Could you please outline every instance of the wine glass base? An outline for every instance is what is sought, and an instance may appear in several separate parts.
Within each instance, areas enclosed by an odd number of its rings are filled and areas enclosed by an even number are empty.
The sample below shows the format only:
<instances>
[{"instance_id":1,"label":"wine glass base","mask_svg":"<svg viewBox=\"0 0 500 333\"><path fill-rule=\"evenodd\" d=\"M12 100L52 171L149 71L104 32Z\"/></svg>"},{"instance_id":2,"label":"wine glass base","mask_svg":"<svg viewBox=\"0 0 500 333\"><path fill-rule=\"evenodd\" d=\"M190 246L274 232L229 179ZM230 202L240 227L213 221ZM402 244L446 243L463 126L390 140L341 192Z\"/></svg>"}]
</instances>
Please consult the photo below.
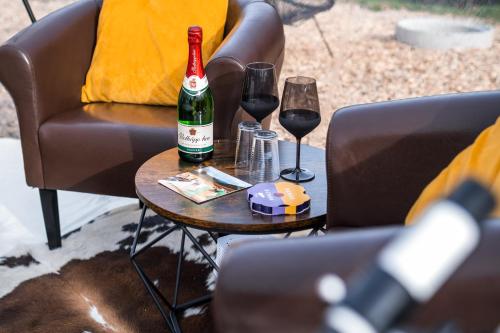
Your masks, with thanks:
<instances>
[{"instance_id":1,"label":"wine glass base","mask_svg":"<svg viewBox=\"0 0 500 333\"><path fill-rule=\"evenodd\" d=\"M295 168L287 168L289 169L282 170L280 174L281 178L293 182L305 182L313 180L315 178L315 174L311 171L307 169L301 168L298 170Z\"/></svg>"}]
</instances>

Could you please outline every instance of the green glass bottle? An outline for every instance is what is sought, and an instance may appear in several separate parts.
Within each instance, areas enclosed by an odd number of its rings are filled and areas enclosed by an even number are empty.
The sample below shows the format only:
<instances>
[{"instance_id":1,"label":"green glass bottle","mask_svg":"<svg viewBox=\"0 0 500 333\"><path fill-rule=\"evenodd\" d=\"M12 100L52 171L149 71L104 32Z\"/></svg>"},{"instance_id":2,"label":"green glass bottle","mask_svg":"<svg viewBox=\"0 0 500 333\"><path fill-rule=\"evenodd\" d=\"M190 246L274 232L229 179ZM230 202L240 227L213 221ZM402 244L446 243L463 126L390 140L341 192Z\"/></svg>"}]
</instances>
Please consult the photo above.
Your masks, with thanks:
<instances>
[{"instance_id":1,"label":"green glass bottle","mask_svg":"<svg viewBox=\"0 0 500 333\"><path fill-rule=\"evenodd\" d=\"M213 154L213 130L214 104L212 95L203 66L202 55L202 28L197 26L193 26L188 29L189 56L186 74L179 94L178 105L178 152L181 159L189 162L198 163L211 158Z\"/></svg>"}]
</instances>

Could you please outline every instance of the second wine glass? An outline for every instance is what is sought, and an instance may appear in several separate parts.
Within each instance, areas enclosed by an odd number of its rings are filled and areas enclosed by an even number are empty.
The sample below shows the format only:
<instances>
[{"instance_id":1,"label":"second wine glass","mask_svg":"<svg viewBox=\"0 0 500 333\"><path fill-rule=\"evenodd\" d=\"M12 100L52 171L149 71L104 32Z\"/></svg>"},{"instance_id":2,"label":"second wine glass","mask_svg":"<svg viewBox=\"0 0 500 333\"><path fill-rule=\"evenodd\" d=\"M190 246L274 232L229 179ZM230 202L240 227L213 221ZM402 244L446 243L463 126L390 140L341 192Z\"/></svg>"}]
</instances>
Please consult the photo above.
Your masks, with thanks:
<instances>
[{"instance_id":1,"label":"second wine glass","mask_svg":"<svg viewBox=\"0 0 500 333\"><path fill-rule=\"evenodd\" d=\"M274 64L262 62L248 63L245 70L245 77L243 85L242 97L241 99L240 106L260 123L279 106L279 100L277 86L277 81Z\"/></svg>"},{"instance_id":2,"label":"second wine glass","mask_svg":"<svg viewBox=\"0 0 500 333\"><path fill-rule=\"evenodd\" d=\"M283 170L280 175L284 179L295 182L305 182L314 179L315 175L312 171L300 167L300 150L301 139L319 125L321 120L318 95L315 79L307 77L291 77L286 79L283 93L279 119L280 124L297 138L296 159L296 167Z\"/></svg>"}]
</instances>

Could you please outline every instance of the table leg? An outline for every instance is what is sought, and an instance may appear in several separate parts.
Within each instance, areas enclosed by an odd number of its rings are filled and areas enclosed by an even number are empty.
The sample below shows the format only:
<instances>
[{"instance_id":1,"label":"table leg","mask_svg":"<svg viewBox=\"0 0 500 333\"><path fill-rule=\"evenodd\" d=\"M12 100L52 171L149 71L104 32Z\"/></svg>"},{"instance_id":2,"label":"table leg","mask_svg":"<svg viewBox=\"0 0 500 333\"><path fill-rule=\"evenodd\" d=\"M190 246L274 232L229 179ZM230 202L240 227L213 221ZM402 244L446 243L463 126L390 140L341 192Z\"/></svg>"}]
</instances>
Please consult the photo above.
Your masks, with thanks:
<instances>
[{"instance_id":1,"label":"table leg","mask_svg":"<svg viewBox=\"0 0 500 333\"><path fill-rule=\"evenodd\" d=\"M181 282L182 270L184 257L185 241L186 234L193 244L209 263L212 268L218 271L218 267L211 257L205 250L188 229L184 226L175 224L164 232L138 250L136 250L139 237L140 237L143 223L145 219L145 215L148 207L144 205L142 209L141 215L138 226L136 230L130 252L130 259L141 280L145 286L148 293L149 293L170 331L174 333L180 333L182 332L177 319L177 314L181 313L187 309L201 305L211 301L212 295L210 294L191 300L178 305L178 299ZM181 239L181 245L179 251L176 270L176 278L173 301L169 302L165 296L160 291L146 274L137 262L136 257L150 248L150 247L176 230L181 230L182 234ZM216 242L216 238L210 232L209 234Z\"/></svg>"},{"instance_id":2,"label":"table leg","mask_svg":"<svg viewBox=\"0 0 500 333\"><path fill-rule=\"evenodd\" d=\"M181 246L178 257L177 269L176 280L173 299L173 307L176 307L177 305L178 289L179 291L180 280L182 272L182 265L184 252L185 234L184 230L182 230L181 242Z\"/></svg>"},{"instance_id":3,"label":"table leg","mask_svg":"<svg viewBox=\"0 0 500 333\"><path fill-rule=\"evenodd\" d=\"M307 237L317 236L318 230L319 229L315 228L311 230Z\"/></svg>"},{"instance_id":4,"label":"table leg","mask_svg":"<svg viewBox=\"0 0 500 333\"><path fill-rule=\"evenodd\" d=\"M219 237L219 236L209 231L207 231L208 233L215 242L217 243L217 241Z\"/></svg>"},{"instance_id":5,"label":"table leg","mask_svg":"<svg viewBox=\"0 0 500 333\"><path fill-rule=\"evenodd\" d=\"M212 267L213 268L217 271L219 270L219 269L218 265L214 262L210 255L205 251L203 247L188 230L186 227L182 226L181 227L184 232L190 239L193 244L202 254Z\"/></svg>"},{"instance_id":6,"label":"table leg","mask_svg":"<svg viewBox=\"0 0 500 333\"><path fill-rule=\"evenodd\" d=\"M318 236L318 232L320 231L324 234L326 234L326 229L323 227L316 227L312 229L311 230L307 235L306 237L313 237ZM287 232L284 237L285 239L290 237L292 233L293 232Z\"/></svg>"}]
</instances>

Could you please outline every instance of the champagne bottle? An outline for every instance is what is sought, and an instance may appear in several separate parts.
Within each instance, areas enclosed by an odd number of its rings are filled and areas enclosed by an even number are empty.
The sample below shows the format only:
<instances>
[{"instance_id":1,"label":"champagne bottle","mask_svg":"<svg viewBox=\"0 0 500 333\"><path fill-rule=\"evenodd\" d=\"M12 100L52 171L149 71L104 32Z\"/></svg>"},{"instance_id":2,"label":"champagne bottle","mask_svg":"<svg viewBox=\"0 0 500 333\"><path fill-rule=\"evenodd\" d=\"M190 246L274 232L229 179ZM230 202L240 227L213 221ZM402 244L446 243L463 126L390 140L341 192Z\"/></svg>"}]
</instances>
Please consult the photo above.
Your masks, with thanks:
<instances>
[{"instance_id":1,"label":"champagne bottle","mask_svg":"<svg viewBox=\"0 0 500 333\"><path fill-rule=\"evenodd\" d=\"M187 69L179 95L178 104L178 152L181 159L190 162L198 163L211 158L213 153L213 120L214 104L212 95L203 66L202 55L202 31L201 27L195 26L191 26L188 30L189 53Z\"/></svg>"}]
</instances>

